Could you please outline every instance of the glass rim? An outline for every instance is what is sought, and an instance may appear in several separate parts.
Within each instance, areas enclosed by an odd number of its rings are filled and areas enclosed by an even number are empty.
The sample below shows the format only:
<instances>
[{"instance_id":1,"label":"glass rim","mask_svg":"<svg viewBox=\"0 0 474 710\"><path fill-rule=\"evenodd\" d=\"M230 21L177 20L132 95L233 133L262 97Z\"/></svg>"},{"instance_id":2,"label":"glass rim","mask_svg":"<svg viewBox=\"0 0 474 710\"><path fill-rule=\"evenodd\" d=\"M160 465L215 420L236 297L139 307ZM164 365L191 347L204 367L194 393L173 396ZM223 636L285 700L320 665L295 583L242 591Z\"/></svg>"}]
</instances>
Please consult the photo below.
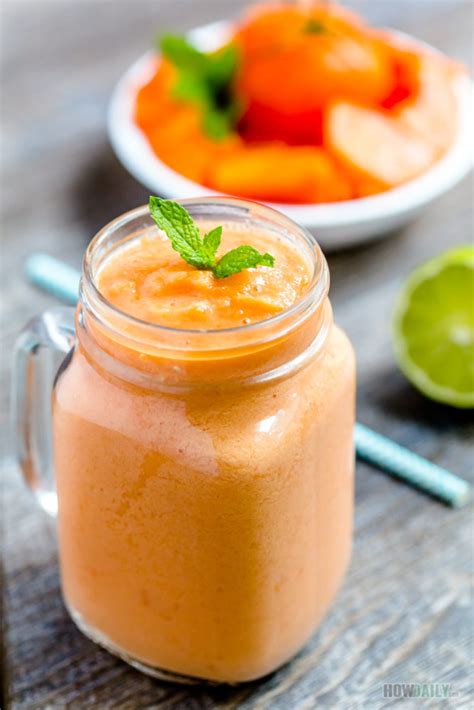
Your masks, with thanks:
<instances>
[{"instance_id":1,"label":"glass rim","mask_svg":"<svg viewBox=\"0 0 474 710\"><path fill-rule=\"evenodd\" d=\"M273 208L254 201L230 197L211 196L205 197L178 199L177 202L185 207L202 205L210 207L217 206L228 210L227 220L232 218L232 213L243 215L248 214L250 220L256 220L255 212L262 216L262 226L266 217L273 217L274 227L280 227L282 232L286 230L300 239L305 245L311 257L313 272L307 289L301 297L288 308L268 318L253 323L217 329L201 329L177 328L143 320L125 312L109 301L101 292L96 283L93 265L94 255L102 243L115 232L139 218L150 217L148 204L137 207L122 214L110 221L95 234L88 246L83 259L81 285L81 300L92 306L90 296L107 313L133 326L155 334L162 333L172 336L211 336L224 338L232 335L257 333L263 329L277 326L298 313L304 313L317 307L323 301L329 290L329 273L325 257L315 238L304 228L282 213Z\"/></svg>"}]
</instances>

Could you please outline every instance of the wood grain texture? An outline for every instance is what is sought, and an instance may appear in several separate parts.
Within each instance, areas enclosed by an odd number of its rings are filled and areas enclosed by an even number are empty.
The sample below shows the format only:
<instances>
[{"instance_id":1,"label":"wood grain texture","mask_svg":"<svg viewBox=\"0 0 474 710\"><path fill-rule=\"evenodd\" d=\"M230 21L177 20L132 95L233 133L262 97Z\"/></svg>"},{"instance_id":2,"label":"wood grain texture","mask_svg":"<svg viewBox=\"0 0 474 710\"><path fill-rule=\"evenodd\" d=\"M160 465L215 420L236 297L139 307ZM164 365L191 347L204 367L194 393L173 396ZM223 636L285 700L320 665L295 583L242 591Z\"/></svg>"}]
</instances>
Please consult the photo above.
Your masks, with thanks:
<instances>
[{"instance_id":1,"label":"wood grain texture","mask_svg":"<svg viewBox=\"0 0 474 710\"><path fill-rule=\"evenodd\" d=\"M351 568L334 608L307 648L289 665L265 680L235 688L185 688L158 682L141 675L85 639L74 627L61 603L54 529L36 508L11 461L9 436L5 436L2 494L3 625L5 706L17 710L40 708L197 709L226 708L291 710L420 707L420 701L383 698L384 683L450 683L453 697L445 701L424 701L422 707L472 707L473 691L468 669L473 646L469 596L472 579L472 510L452 511L360 463L357 468L355 543ZM6 423L10 349L19 327L53 300L31 288L22 278L23 259L33 250L42 249L78 266L84 247L97 229L120 212L145 202L148 193L128 176L115 159L106 139L105 116L111 89L124 68L150 45L155 30L180 29L236 14L244 3L233 0L4 0L0 5L2 17L2 301L2 424ZM470 415L430 403L417 394L396 370L390 350L388 324L394 297L400 284L414 265L447 247L472 238L472 179L467 180L437 202L424 216L388 241L330 257L335 314L354 342L358 359L358 419L465 477L474 478L472 459L473 422ZM366 2L353 3L378 22L414 33L461 60L471 62L472 0L391 0Z\"/></svg>"}]
</instances>

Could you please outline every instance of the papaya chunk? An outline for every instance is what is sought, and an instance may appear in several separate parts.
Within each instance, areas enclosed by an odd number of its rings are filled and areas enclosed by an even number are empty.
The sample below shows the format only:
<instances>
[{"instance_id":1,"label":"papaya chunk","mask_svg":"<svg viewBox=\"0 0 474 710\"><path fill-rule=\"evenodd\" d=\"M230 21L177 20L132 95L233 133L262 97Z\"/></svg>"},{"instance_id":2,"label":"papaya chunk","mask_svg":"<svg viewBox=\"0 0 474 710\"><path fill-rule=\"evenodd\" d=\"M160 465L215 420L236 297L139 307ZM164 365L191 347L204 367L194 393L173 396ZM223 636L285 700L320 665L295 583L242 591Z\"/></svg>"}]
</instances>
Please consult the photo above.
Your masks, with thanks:
<instances>
[{"instance_id":1,"label":"papaya chunk","mask_svg":"<svg viewBox=\"0 0 474 710\"><path fill-rule=\"evenodd\" d=\"M176 75L175 71L171 64L165 61L157 63L156 70L151 79L138 90L135 108L135 122L146 133L151 130L159 124L161 120L175 108L177 104L172 95L172 88L174 84Z\"/></svg>"},{"instance_id":2,"label":"papaya chunk","mask_svg":"<svg viewBox=\"0 0 474 710\"><path fill-rule=\"evenodd\" d=\"M153 149L163 162L179 173L190 179L200 183L204 183L209 164L214 161L216 154L226 156L228 149L233 149L241 143L240 137L233 135L217 143L204 134L202 130L202 118L199 106L191 104L183 104L179 108L175 108L168 114L163 116L161 121L148 136Z\"/></svg>"},{"instance_id":3,"label":"papaya chunk","mask_svg":"<svg viewBox=\"0 0 474 710\"><path fill-rule=\"evenodd\" d=\"M276 202L307 203L337 201L352 198L352 188L346 177L340 172L334 162L322 149L314 147L287 146L283 144L266 144L264 145L247 145L215 161L209 168L207 179L208 185L214 189L230 194Z\"/></svg>"}]
</instances>

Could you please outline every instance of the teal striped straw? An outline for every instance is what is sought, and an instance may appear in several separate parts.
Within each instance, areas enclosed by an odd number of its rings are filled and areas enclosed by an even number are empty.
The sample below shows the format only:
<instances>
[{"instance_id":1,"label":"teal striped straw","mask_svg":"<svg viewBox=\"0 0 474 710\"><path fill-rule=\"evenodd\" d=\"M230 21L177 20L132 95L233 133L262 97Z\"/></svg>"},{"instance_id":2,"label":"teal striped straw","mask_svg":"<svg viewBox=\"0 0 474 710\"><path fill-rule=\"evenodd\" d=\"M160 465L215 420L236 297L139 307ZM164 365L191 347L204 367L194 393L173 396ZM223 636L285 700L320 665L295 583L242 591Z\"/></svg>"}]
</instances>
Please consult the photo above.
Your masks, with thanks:
<instances>
[{"instance_id":1,"label":"teal striped straw","mask_svg":"<svg viewBox=\"0 0 474 710\"><path fill-rule=\"evenodd\" d=\"M362 460L374 465L401 480L429 494L454 507L461 507L469 501L471 493L469 483L458 476L405 448L388 438L377 433L361 423L356 422L354 434L357 456Z\"/></svg>"},{"instance_id":2,"label":"teal striped straw","mask_svg":"<svg viewBox=\"0 0 474 710\"><path fill-rule=\"evenodd\" d=\"M356 453L359 458L453 507L461 507L469 501L471 496L470 485L463 479L401 446L388 438L377 433L361 423L356 423L354 432ZM57 259L43 253L35 253L28 258L26 265L26 272L29 280L38 287L50 293L63 302L74 305L78 298L80 273Z\"/></svg>"},{"instance_id":3,"label":"teal striped straw","mask_svg":"<svg viewBox=\"0 0 474 710\"><path fill-rule=\"evenodd\" d=\"M73 306L77 303L79 292L80 272L61 261L44 253L34 253L27 259L25 267L27 277L34 285L51 294L63 302Z\"/></svg>"}]
</instances>

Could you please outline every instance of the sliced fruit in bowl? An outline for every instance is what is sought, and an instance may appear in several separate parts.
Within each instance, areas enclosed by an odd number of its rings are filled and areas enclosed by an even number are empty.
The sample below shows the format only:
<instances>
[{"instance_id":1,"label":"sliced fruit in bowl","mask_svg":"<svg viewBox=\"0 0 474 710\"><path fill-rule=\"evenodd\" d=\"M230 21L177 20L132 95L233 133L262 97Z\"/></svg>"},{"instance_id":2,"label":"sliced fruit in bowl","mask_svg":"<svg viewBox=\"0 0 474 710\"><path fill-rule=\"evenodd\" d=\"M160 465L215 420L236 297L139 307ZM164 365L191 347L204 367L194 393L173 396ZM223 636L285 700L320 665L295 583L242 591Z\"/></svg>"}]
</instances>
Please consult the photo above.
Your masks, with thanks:
<instances>
[{"instance_id":1,"label":"sliced fruit in bowl","mask_svg":"<svg viewBox=\"0 0 474 710\"><path fill-rule=\"evenodd\" d=\"M170 197L231 194L267 202L314 231L325 249L341 247L374 237L403 224L465 175L473 163L469 127L472 116L472 86L464 70L429 47L391 31L374 30L335 4L315 3L309 10L283 3L258 7L238 24L219 23L194 30L187 39L167 36L160 38L164 56L148 55L130 69L116 88L109 111L109 134L118 156L131 173L154 191Z\"/></svg>"}]
</instances>

